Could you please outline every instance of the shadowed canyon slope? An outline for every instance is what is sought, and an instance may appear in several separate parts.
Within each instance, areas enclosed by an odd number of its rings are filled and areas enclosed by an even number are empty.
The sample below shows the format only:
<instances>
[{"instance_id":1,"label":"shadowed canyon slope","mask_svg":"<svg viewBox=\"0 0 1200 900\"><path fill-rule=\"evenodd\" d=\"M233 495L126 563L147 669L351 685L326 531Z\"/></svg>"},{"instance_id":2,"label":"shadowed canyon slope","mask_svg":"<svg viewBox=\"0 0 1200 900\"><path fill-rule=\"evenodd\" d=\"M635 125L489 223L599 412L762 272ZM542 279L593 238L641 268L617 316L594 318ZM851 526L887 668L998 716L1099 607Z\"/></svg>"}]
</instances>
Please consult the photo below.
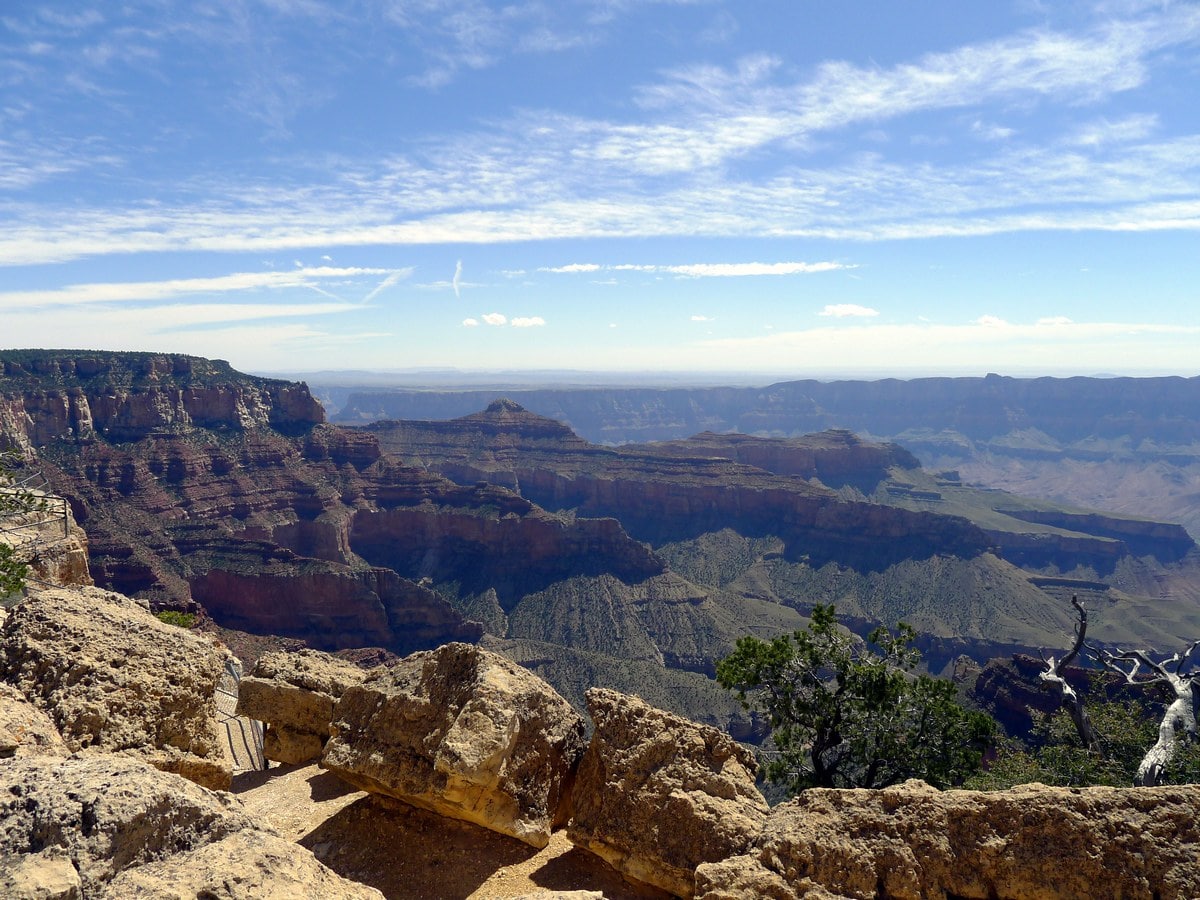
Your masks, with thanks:
<instances>
[{"instance_id":1,"label":"shadowed canyon slope","mask_svg":"<svg viewBox=\"0 0 1200 900\"><path fill-rule=\"evenodd\" d=\"M381 422L366 430L329 425L304 385L246 376L219 362L163 355L46 351L0 351L0 440L31 455L87 531L95 581L166 606L199 603L217 624L240 631L298 639L327 650L377 645L398 654L452 640L480 641L544 675L579 707L589 684L637 691L652 703L749 735L750 723L707 676L741 634L768 636L797 627L815 602L834 602L856 631L904 618L922 632L922 646L935 668L963 652L978 658L1061 643L1073 620L1064 597L1077 590L1093 599L1096 639L1165 645L1200 628L1200 591L1194 544L1178 526L1076 509L973 488L951 473L929 473L905 450L836 430L787 440L712 433L661 443L614 448L591 444L562 424L501 400L452 422Z\"/></svg>"},{"instance_id":2,"label":"shadowed canyon slope","mask_svg":"<svg viewBox=\"0 0 1200 900\"><path fill-rule=\"evenodd\" d=\"M1200 533L1200 378L1014 378L991 375L984 378L925 378L909 380L786 382L758 388L507 390L524 407L563 422L589 440L605 444L684 438L705 430L788 437L837 427L897 442L916 454L927 468L958 469L963 478L1031 496L1183 524L1194 534ZM497 396L495 391L362 391L350 392L334 420L348 423L384 419L449 419L480 409Z\"/></svg>"}]
</instances>

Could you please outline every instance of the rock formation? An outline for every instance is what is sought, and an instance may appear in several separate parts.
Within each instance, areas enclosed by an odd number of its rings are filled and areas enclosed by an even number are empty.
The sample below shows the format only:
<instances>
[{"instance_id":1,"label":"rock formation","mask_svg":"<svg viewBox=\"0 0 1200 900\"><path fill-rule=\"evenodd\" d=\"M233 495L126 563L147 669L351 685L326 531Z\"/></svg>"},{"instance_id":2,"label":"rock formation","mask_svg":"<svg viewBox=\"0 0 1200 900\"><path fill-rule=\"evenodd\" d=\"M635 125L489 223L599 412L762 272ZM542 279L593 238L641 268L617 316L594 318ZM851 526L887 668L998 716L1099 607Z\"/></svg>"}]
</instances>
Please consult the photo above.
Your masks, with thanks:
<instances>
[{"instance_id":1,"label":"rock formation","mask_svg":"<svg viewBox=\"0 0 1200 900\"><path fill-rule=\"evenodd\" d=\"M67 756L69 752L55 725L44 711L28 701L24 695L12 685L0 683L0 759L30 756Z\"/></svg>"},{"instance_id":2,"label":"rock formation","mask_svg":"<svg viewBox=\"0 0 1200 900\"><path fill-rule=\"evenodd\" d=\"M230 794L211 792L177 776L158 771L130 758L100 754L62 759L44 756L13 760L0 767L0 894L6 897L53 897L104 900L177 897L219 897L225 900L309 900L381 900L380 892L345 880L324 867L306 850L258 827Z\"/></svg>"},{"instance_id":3,"label":"rock formation","mask_svg":"<svg viewBox=\"0 0 1200 900\"><path fill-rule=\"evenodd\" d=\"M768 810L767 804L754 785L757 764L752 753L721 732L649 706L638 698L609 690L593 689L586 695L595 730L579 771L573 795L573 814L567 833L574 843L600 856L627 876L685 897L693 896L695 866L742 852L759 833Z\"/></svg>"},{"instance_id":4,"label":"rock formation","mask_svg":"<svg viewBox=\"0 0 1200 900\"><path fill-rule=\"evenodd\" d=\"M104 900L167 900L171 898L200 898L218 900L383 900L383 895L376 889L350 881L332 872L303 847L261 830L246 829L192 850L122 871L108 885Z\"/></svg>"},{"instance_id":5,"label":"rock formation","mask_svg":"<svg viewBox=\"0 0 1200 900\"><path fill-rule=\"evenodd\" d=\"M276 652L266 654L259 658L251 675L242 678L239 684L237 713L267 723L262 750L265 758L287 764L300 764L319 758L330 735L335 703L349 686L361 683L366 674L363 669L318 651L303 650L296 652Z\"/></svg>"},{"instance_id":6,"label":"rock formation","mask_svg":"<svg viewBox=\"0 0 1200 900\"><path fill-rule=\"evenodd\" d=\"M1066 789L1030 785L999 792L938 791L919 781L881 790L809 790L773 810L749 854L699 866L696 874L697 896L709 900L752 897L797 898L813 896L923 898L987 897L1008 898L1182 898L1200 896L1200 786Z\"/></svg>"},{"instance_id":7,"label":"rock formation","mask_svg":"<svg viewBox=\"0 0 1200 900\"><path fill-rule=\"evenodd\" d=\"M467 484L483 479L518 489L522 496L548 509L574 509L581 515L616 518L632 536L656 544L687 539L727 527L747 535L778 535L792 557L880 567L904 558L940 552L977 555L990 545L983 532L963 520L884 506L843 501L829 488L807 482L823 471L836 485L860 479L874 487L890 465L915 466L915 460L899 448L869 445L843 433L782 442L708 434L674 444L605 448L588 444L556 422L534 415L510 401L498 400L481 413L448 422L378 422L368 426L386 451Z\"/></svg>"},{"instance_id":8,"label":"rock formation","mask_svg":"<svg viewBox=\"0 0 1200 900\"><path fill-rule=\"evenodd\" d=\"M217 726L214 694L225 660L208 639L156 620L141 603L91 587L50 589L34 595L12 609L0 632L0 678L15 686L50 716L71 751L118 752L134 755L165 771L176 772L208 787L227 788L232 773Z\"/></svg>"},{"instance_id":9,"label":"rock formation","mask_svg":"<svg viewBox=\"0 0 1200 900\"><path fill-rule=\"evenodd\" d=\"M444 815L478 824L538 847L546 846L552 828L563 822L569 779L584 749L584 722L556 692L535 675L500 656L460 642L409 656L393 665L372 671L360 685L347 687L334 710L334 735L326 745L321 765L356 787L396 798Z\"/></svg>"}]
</instances>

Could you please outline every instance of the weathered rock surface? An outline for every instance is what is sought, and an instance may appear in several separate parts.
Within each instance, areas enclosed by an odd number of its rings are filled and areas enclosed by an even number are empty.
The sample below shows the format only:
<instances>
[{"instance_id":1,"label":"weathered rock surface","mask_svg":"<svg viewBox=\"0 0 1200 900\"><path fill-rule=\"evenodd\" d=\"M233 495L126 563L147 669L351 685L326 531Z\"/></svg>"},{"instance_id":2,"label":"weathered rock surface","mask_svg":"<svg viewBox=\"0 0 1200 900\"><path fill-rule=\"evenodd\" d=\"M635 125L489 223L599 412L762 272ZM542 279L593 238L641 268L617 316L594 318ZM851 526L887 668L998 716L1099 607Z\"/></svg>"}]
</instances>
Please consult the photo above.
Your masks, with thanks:
<instances>
[{"instance_id":1,"label":"weathered rock surface","mask_svg":"<svg viewBox=\"0 0 1200 900\"><path fill-rule=\"evenodd\" d=\"M1066 789L1029 785L1002 792L938 791L917 781L882 790L810 790L773 810L751 853L697 868L697 895L707 900L756 897L791 898L820 896L916 898L1128 898L1190 898L1200 896L1200 786Z\"/></svg>"},{"instance_id":2,"label":"weathered rock surface","mask_svg":"<svg viewBox=\"0 0 1200 900\"><path fill-rule=\"evenodd\" d=\"M376 889L344 879L319 862L309 851L296 844L262 831L242 830L188 852L126 870L118 875L107 886L104 900L175 900L194 897L198 900L382 900L383 895Z\"/></svg>"},{"instance_id":3,"label":"weathered rock surface","mask_svg":"<svg viewBox=\"0 0 1200 900\"><path fill-rule=\"evenodd\" d=\"M31 703L19 690L8 684L0 683L0 759L15 757L47 755L54 756L66 756L69 752L55 725L44 711Z\"/></svg>"},{"instance_id":4,"label":"weathered rock surface","mask_svg":"<svg viewBox=\"0 0 1200 900\"><path fill-rule=\"evenodd\" d=\"M595 724L594 734L579 770L573 796L573 815L567 832L573 842L597 854L627 876L689 898L695 888L693 872L700 863L720 860L744 850L759 833L769 808L755 786L756 763L753 754L721 732L649 706L636 697L604 689L587 691L588 708Z\"/></svg>"},{"instance_id":5,"label":"weathered rock surface","mask_svg":"<svg viewBox=\"0 0 1200 900\"><path fill-rule=\"evenodd\" d=\"M83 900L83 887L81 879L66 851L59 847L53 847L37 853L0 856L0 895L8 900Z\"/></svg>"},{"instance_id":6,"label":"weathered rock surface","mask_svg":"<svg viewBox=\"0 0 1200 900\"><path fill-rule=\"evenodd\" d=\"M67 758L38 757L10 760L0 765L0 857L11 859L41 853L50 848L60 848L68 855L81 880L85 898L124 869L199 847L255 825L232 795L211 792L177 776L155 770L134 759L105 754Z\"/></svg>"},{"instance_id":7,"label":"weathered rock surface","mask_svg":"<svg viewBox=\"0 0 1200 900\"><path fill-rule=\"evenodd\" d=\"M540 848L547 844L551 829L564 818L564 801L571 775L584 749L584 722L568 703L541 679L499 655L456 642L432 651L420 652L369 674L362 684L346 688L334 711L334 735L326 746L321 765L354 786L498 831Z\"/></svg>"},{"instance_id":8,"label":"weathered rock surface","mask_svg":"<svg viewBox=\"0 0 1200 900\"><path fill-rule=\"evenodd\" d=\"M259 658L251 675L242 678L239 685L237 713L269 724L264 736L263 754L267 759L289 764L300 764L318 758L331 733L334 705L348 687L362 682L366 674L362 668L318 651L302 650L294 653L282 652L268 653Z\"/></svg>"},{"instance_id":9,"label":"weathered rock surface","mask_svg":"<svg viewBox=\"0 0 1200 900\"><path fill-rule=\"evenodd\" d=\"M218 728L214 695L223 670L223 657L207 639L157 620L137 601L92 587L49 589L29 598L11 610L0 632L0 678L16 686L26 697L46 711L71 751L120 752L140 757L161 770L175 772L208 787L228 788L232 772Z\"/></svg>"}]
</instances>

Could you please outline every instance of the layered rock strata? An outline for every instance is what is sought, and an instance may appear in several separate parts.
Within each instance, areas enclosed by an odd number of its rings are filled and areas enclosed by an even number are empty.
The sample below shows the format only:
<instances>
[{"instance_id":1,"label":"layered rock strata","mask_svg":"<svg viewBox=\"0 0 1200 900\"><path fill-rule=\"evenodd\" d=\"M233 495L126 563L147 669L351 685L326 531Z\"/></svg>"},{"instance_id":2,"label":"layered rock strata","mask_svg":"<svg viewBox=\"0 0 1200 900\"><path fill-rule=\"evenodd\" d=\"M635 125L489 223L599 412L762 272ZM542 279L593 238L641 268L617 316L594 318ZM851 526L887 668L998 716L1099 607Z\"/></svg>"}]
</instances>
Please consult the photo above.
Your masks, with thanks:
<instances>
[{"instance_id":1,"label":"layered rock strata","mask_svg":"<svg viewBox=\"0 0 1200 900\"><path fill-rule=\"evenodd\" d=\"M628 877L659 887L684 898L694 895L694 871L698 865L742 852L759 833L769 808L755 786L756 761L753 754L722 732L649 706L638 698L602 688L587 691L587 703L596 728L577 775L568 837L576 844L595 853Z\"/></svg>"},{"instance_id":2,"label":"layered rock strata","mask_svg":"<svg viewBox=\"0 0 1200 900\"><path fill-rule=\"evenodd\" d=\"M449 816L478 824L538 847L546 846L552 828L564 822L570 778L584 749L584 724L567 702L537 676L500 656L463 643L452 643L433 651L416 653L388 667L372 671L360 685L347 687L334 710L334 734L325 747L321 765L352 785Z\"/></svg>"},{"instance_id":3,"label":"layered rock strata","mask_svg":"<svg viewBox=\"0 0 1200 900\"><path fill-rule=\"evenodd\" d=\"M136 756L165 771L175 772L208 787L228 788L232 771L218 725L214 695L224 668L224 657L207 638L158 621L137 601L92 587L51 589L35 594L11 610L0 631L0 679L11 683L50 716L71 751L122 753Z\"/></svg>"},{"instance_id":4,"label":"layered rock strata","mask_svg":"<svg viewBox=\"0 0 1200 900\"><path fill-rule=\"evenodd\" d=\"M304 650L296 652L271 652L259 658L251 675L242 678L239 684L237 714L267 723L263 745L264 758L286 764L303 764L319 757L330 735L335 704L349 686L361 684L366 674L363 669L318 651Z\"/></svg>"},{"instance_id":5,"label":"layered rock strata","mask_svg":"<svg viewBox=\"0 0 1200 900\"><path fill-rule=\"evenodd\" d=\"M750 853L697 867L697 896L710 900L753 897L792 898L827 896L854 898L1045 898L1179 898L1200 897L1200 786L1068 789L1029 785L999 792L939 791L919 781L881 790L809 790L773 810Z\"/></svg>"}]
</instances>

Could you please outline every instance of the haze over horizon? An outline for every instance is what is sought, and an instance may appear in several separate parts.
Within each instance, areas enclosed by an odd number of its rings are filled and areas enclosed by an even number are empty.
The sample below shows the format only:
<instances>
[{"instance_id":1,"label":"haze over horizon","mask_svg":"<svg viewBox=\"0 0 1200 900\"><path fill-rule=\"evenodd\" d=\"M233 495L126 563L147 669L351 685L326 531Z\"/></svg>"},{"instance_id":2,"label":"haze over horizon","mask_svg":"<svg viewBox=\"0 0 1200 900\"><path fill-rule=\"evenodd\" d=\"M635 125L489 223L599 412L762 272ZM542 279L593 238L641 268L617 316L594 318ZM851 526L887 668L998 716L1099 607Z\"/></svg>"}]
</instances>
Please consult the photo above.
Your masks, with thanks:
<instances>
[{"instance_id":1,"label":"haze over horizon","mask_svg":"<svg viewBox=\"0 0 1200 900\"><path fill-rule=\"evenodd\" d=\"M1198 374L1200 370L1200 51L1200 3L1132 0L839 5L719 0L460 0L236 0L204 4L135 0L118 5L16 1L0 11L0 345L184 352L225 359L245 371L459 369L467 371L728 372L747 377L966 374Z\"/></svg>"}]
</instances>

